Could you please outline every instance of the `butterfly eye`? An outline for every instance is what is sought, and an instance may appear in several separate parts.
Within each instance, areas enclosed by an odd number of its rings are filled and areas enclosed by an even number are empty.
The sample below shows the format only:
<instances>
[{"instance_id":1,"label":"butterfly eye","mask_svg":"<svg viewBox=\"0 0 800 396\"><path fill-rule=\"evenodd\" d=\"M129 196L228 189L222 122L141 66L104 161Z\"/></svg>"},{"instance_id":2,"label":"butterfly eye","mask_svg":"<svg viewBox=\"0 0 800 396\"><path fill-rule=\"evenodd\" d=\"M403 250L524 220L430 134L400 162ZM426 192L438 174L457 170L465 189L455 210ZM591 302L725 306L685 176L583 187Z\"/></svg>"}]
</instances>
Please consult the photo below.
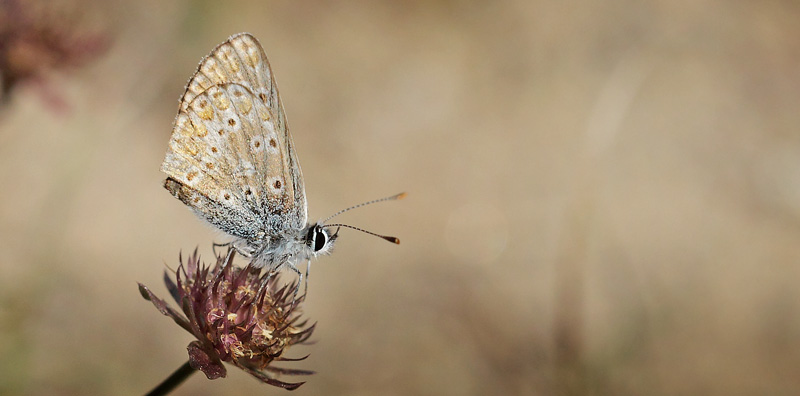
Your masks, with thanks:
<instances>
[{"instance_id":1,"label":"butterfly eye","mask_svg":"<svg viewBox=\"0 0 800 396\"><path fill-rule=\"evenodd\" d=\"M313 227L309 228L308 233L305 240L307 245L312 248L315 253L325 248L328 243L330 238L323 228L317 225Z\"/></svg>"},{"instance_id":2,"label":"butterfly eye","mask_svg":"<svg viewBox=\"0 0 800 396\"><path fill-rule=\"evenodd\" d=\"M328 238L326 233L321 228L315 228L314 233L314 250L315 252L319 251L324 248L327 243Z\"/></svg>"}]
</instances>

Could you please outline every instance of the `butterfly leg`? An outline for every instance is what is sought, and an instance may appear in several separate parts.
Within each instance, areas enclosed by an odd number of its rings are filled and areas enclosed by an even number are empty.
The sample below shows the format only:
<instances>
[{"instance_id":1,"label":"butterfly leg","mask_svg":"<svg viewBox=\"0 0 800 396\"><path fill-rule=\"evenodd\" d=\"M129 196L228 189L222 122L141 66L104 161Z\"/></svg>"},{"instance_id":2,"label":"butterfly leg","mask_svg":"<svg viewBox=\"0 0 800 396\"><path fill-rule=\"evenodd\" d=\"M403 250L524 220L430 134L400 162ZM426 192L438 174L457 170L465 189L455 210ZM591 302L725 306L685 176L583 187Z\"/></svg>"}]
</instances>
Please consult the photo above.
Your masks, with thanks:
<instances>
[{"instance_id":1,"label":"butterfly leg","mask_svg":"<svg viewBox=\"0 0 800 396\"><path fill-rule=\"evenodd\" d=\"M225 260L223 264L223 269L227 266L231 264L234 256L237 250L231 247L230 247L227 252Z\"/></svg>"},{"instance_id":2,"label":"butterfly leg","mask_svg":"<svg viewBox=\"0 0 800 396\"><path fill-rule=\"evenodd\" d=\"M303 281L303 274L295 265L290 263L289 266L298 276L299 278L298 282L295 287L294 290L292 302L292 305L294 305L296 300L297 295L300 285Z\"/></svg>"},{"instance_id":3,"label":"butterfly leg","mask_svg":"<svg viewBox=\"0 0 800 396\"><path fill-rule=\"evenodd\" d=\"M261 279L261 283L258 290L256 294L256 299L259 301L263 301L263 296L266 292L267 288L269 287L269 283L272 278L276 273L273 271L267 271L266 275L263 275Z\"/></svg>"},{"instance_id":4,"label":"butterfly leg","mask_svg":"<svg viewBox=\"0 0 800 396\"><path fill-rule=\"evenodd\" d=\"M222 265L215 275L214 278L214 282L216 282L222 275L226 267L232 263L233 257L236 252L236 249L231 246L229 247Z\"/></svg>"},{"instance_id":5,"label":"butterfly leg","mask_svg":"<svg viewBox=\"0 0 800 396\"><path fill-rule=\"evenodd\" d=\"M212 250L215 256L217 256L216 248L219 247L226 247L226 246L230 247L232 244L232 242L228 242L226 243L213 243L212 246Z\"/></svg>"},{"instance_id":6,"label":"butterfly leg","mask_svg":"<svg viewBox=\"0 0 800 396\"><path fill-rule=\"evenodd\" d=\"M304 294L303 296L305 297L307 295L307 291L309 279L310 272L311 260L308 260L305 274Z\"/></svg>"}]
</instances>

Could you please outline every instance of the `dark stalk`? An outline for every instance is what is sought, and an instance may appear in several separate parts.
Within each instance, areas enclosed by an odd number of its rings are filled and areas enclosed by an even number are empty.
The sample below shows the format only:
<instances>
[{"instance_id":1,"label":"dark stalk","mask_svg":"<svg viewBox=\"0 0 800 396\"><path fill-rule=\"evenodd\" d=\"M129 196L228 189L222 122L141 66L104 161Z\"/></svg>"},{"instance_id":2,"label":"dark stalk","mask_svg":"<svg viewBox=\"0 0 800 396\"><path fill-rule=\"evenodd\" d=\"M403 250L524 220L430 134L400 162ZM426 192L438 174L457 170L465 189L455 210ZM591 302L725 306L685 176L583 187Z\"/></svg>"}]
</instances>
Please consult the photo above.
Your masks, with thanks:
<instances>
[{"instance_id":1,"label":"dark stalk","mask_svg":"<svg viewBox=\"0 0 800 396\"><path fill-rule=\"evenodd\" d=\"M187 361L160 384L148 393L145 395L150 396L155 396L166 395L172 391L196 371L196 370L191 367L189 361Z\"/></svg>"}]
</instances>

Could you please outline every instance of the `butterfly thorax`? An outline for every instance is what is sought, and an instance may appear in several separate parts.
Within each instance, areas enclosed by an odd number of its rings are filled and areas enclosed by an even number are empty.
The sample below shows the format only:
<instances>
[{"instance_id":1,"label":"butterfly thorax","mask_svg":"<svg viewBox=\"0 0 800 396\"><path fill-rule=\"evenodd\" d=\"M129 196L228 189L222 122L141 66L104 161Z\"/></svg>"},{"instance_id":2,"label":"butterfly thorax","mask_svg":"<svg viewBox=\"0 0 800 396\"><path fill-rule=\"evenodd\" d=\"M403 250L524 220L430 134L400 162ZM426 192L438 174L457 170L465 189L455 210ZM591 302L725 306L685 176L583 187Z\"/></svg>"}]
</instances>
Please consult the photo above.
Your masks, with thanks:
<instances>
[{"instance_id":1,"label":"butterfly thorax","mask_svg":"<svg viewBox=\"0 0 800 396\"><path fill-rule=\"evenodd\" d=\"M233 247L244 256L251 258L251 264L258 268L265 268L270 271L275 271L286 265L296 269L297 264L311 259L317 256L330 253L337 235L332 235L319 223L314 223L300 229L289 229L278 232L274 231L261 237L252 239L241 238L233 241Z\"/></svg>"}]
</instances>

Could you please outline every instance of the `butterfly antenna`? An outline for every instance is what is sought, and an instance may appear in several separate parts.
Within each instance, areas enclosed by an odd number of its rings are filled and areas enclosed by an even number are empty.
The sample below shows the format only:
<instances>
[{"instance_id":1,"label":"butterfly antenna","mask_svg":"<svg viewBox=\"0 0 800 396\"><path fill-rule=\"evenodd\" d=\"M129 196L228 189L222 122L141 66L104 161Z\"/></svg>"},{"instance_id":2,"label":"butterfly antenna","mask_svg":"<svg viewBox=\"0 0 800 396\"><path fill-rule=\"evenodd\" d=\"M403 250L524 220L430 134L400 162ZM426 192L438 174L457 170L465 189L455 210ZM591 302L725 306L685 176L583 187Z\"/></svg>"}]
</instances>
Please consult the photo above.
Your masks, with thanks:
<instances>
[{"instance_id":1,"label":"butterfly antenna","mask_svg":"<svg viewBox=\"0 0 800 396\"><path fill-rule=\"evenodd\" d=\"M342 210L330 216L320 223L324 223L333 218L341 214L351 210L372 204L385 201L392 200L396 200L403 199L407 194L404 192L388 197L386 197L369 201L356 205L350 207ZM356 227L346 226L350 228L354 228ZM370 233L364 230L360 230L368 233ZM379 237L380 235L375 234Z\"/></svg>"},{"instance_id":2,"label":"butterfly antenna","mask_svg":"<svg viewBox=\"0 0 800 396\"><path fill-rule=\"evenodd\" d=\"M395 237L382 235L362 229L354 226L343 224L331 224L329 225L325 225L322 227L343 227L352 229L363 232L370 235L376 236L385 240L396 244L400 243L399 239ZM390 199L391 198L386 198L382 200ZM337 232L338 235L338 229Z\"/></svg>"}]
</instances>

